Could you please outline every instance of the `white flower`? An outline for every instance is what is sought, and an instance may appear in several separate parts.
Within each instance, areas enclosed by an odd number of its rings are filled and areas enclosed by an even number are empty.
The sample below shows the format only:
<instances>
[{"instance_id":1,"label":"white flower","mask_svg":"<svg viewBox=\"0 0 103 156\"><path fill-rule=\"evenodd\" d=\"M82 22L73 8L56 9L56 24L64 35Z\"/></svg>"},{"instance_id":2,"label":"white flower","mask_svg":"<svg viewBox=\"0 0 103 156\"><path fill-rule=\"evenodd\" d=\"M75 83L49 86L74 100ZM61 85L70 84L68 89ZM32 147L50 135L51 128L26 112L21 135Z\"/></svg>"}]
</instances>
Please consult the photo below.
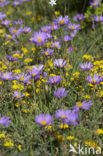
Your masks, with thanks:
<instances>
[{"instance_id":1,"label":"white flower","mask_svg":"<svg viewBox=\"0 0 103 156\"><path fill-rule=\"evenodd\" d=\"M50 0L49 4L53 5L51 6L56 5L56 0Z\"/></svg>"}]
</instances>

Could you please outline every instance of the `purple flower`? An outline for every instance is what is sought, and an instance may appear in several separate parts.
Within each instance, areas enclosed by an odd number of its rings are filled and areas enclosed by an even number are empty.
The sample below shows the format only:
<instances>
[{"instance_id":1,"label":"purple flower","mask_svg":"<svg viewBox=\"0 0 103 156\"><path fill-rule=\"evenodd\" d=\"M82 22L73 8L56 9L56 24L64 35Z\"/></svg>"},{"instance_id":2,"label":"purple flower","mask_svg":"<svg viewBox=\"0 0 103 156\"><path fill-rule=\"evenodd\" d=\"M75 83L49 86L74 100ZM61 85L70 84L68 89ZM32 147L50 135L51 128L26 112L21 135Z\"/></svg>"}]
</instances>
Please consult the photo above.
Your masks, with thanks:
<instances>
[{"instance_id":1,"label":"purple flower","mask_svg":"<svg viewBox=\"0 0 103 156\"><path fill-rule=\"evenodd\" d=\"M69 23L68 28L70 31L79 30L80 29L80 25L78 24L70 24Z\"/></svg>"},{"instance_id":2,"label":"purple flower","mask_svg":"<svg viewBox=\"0 0 103 156\"><path fill-rule=\"evenodd\" d=\"M13 3L13 6L19 6L21 3L18 1L13 1L12 5Z\"/></svg>"},{"instance_id":3,"label":"purple flower","mask_svg":"<svg viewBox=\"0 0 103 156\"><path fill-rule=\"evenodd\" d=\"M60 76L51 76L53 77L49 77L48 83L52 85L58 84L62 79Z\"/></svg>"},{"instance_id":4,"label":"purple flower","mask_svg":"<svg viewBox=\"0 0 103 156\"><path fill-rule=\"evenodd\" d=\"M33 77L35 78L39 76L40 76L41 73L43 69L43 65L37 65L33 66L33 68L29 70L29 74Z\"/></svg>"},{"instance_id":5,"label":"purple flower","mask_svg":"<svg viewBox=\"0 0 103 156\"><path fill-rule=\"evenodd\" d=\"M1 0L0 2L0 6L4 7L4 6L8 4L9 2L5 0Z\"/></svg>"},{"instance_id":6,"label":"purple flower","mask_svg":"<svg viewBox=\"0 0 103 156\"><path fill-rule=\"evenodd\" d=\"M26 34L32 31L33 30L29 27L24 27L22 31L25 35Z\"/></svg>"},{"instance_id":7,"label":"purple flower","mask_svg":"<svg viewBox=\"0 0 103 156\"><path fill-rule=\"evenodd\" d=\"M43 26L42 28L41 26L41 31L44 32L50 32L51 31L51 27L49 26Z\"/></svg>"},{"instance_id":8,"label":"purple flower","mask_svg":"<svg viewBox=\"0 0 103 156\"><path fill-rule=\"evenodd\" d=\"M84 70L92 70L90 69L94 66L93 65L90 61L89 63L87 62L83 63L81 63L80 66L81 69Z\"/></svg>"},{"instance_id":9,"label":"purple flower","mask_svg":"<svg viewBox=\"0 0 103 156\"><path fill-rule=\"evenodd\" d=\"M93 105L92 101L86 101L86 100L82 102L78 102L77 101L76 106L75 105L73 109L79 111L79 109L83 109L87 110Z\"/></svg>"},{"instance_id":10,"label":"purple flower","mask_svg":"<svg viewBox=\"0 0 103 156\"><path fill-rule=\"evenodd\" d=\"M0 13L0 20L4 19L5 17L6 19L6 14L5 14L1 12Z\"/></svg>"},{"instance_id":11,"label":"purple flower","mask_svg":"<svg viewBox=\"0 0 103 156\"><path fill-rule=\"evenodd\" d=\"M70 22L70 18L67 16L64 17L60 16L59 18L58 16L57 22L58 20L58 24L63 25L64 24L68 24Z\"/></svg>"},{"instance_id":12,"label":"purple flower","mask_svg":"<svg viewBox=\"0 0 103 156\"><path fill-rule=\"evenodd\" d=\"M102 15L100 16L95 16L94 21L99 23L103 22L103 16Z\"/></svg>"},{"instance_id":13,"label":"purple flower","mask_svg":"<svg viewBox=\"0 0 103 156\"><path fill-rule=\"evenodd\" d=\"M44 32L35 32L31 38L30 39L31 42L36 43L36 44L42 46L40 45L44 45L48 38L46 33Z\"/></svg>"},{"instance_id":14,"label":"purple flower","mask_svg":"<svg viewBox=\"0 0 103 156\"><path fill-rule=\"evenodd\" d=\"M4 72L6 73L1 73L0 75L0 79L5 80L5 81L14 79L14 74L13 76L12 72Z\"/></svg>"},{"instance_id":15,"label":"purple flower","mask_svg":"<svg viewBox=\"0 0 103 156\"><path fill-rule=\"evenodd\" d=\"M54 90L54 95L59 99L60 99L66 96L67 94L69 92L64 89L66 88L58 88L55 92Z\"/></svg>"},{"instance_id":16,"label":"purple flower","mask_svg":"<svg viewBox=\"0 0 103 156\"><path fill-rule=\"evenodd\" d=\"M67 48L66 52L69 53L70 53L74 50L72 49L74 48L71 47Z\"/></svg>"},{"instance_id":17,"label":"purple flower","mask_svg":"<svg viewBox=\"0 0 103 156\"><path fill-rule=\"evenodd\" d=\"M66 123L69 125L71 124L76 125L78 125L79 116L78 112L77 112L73 110L72 110L64 121Z\"/></svg>"},{"instance_id":18,"label":"purple flower","mask_svg":"<svg viewBox=\"0 0 103 156\"><path fill-rule=\"evenodd\" d=\"M72 40L72 37L71 37L67 35L65 36L64 37L64 41L66 42Z\"/></svg>"},{"instance_id":19,"label":"purple flower","mask_svg":"<svg viewBox=\"0 0 103 156\"><path fill-rule=\"evenodd\" d=\"M15 91L13 92L15 93L11 94L14 98L19 99L25 96L23 95L22 95L20 91Z\"/></svg>"},{"instance_id":20,"label":"purple flower","mask_svg":"<svg viewBox=\"0 0 103 156\"><path fill-rule=\"evenodd\" d=\"M53 55L54 51L54 49L45 49L47 50L43 50L41 53L46 56L49 56Z\"/></svg>"},{"instance_id":21,"label":"purple flower","mask_svg":"<svg viewBox=\"0 0 103 156\"><path fill-rule=\"evenodd\" d=\"M7 117L5 116L1 117L1 113L0 116L0 125L7 127L11 126L9 124L11 123L10 118L11 117Z\"/></svg>"},{"instance_id":22,"label":"purple flower","mask_svg":"<svg viewBox=\"0 0 103 156\"><path fill-rule=\"evenodd\" d=\"M7 56L8 61L12 62L17 61L18 61L18 58L15 58L11 56Z\"/></svg>"},{"instance_id":23,"label":"purple flower","mask_svg":"<svg viewBox=\"0 0 103 156\"><path fill-rule=\"evenodd\" d=\"M11 34L11 35L15 35L16 36L20 35L21 31L22 33L22 28L19 28L17 31L17 29L13 27L12 26L9 30Z\"/></svg>"},{"instance_id":24,"label":"purple flower","mask_svg":"<svg viewBox=\"0 0 103 156\"><path fill-rule=\"evenodd\" d=\"M67 62L65 61L67 60L59 59L55 59L53 62L55 66L61 68L65 66Z\"/></svg>"},{"instance_id":25,"label":"purple flower","mask_svg":"<svg viewBox=\"0 0 103 156\"><path fill-rule=\"evenodd\" d=\"M88 75L86 80L90 83L94 85L97 84L99 84L102 80L103 82L103 77L98 74L99 75L95 74L93 76L89 75L89 77Z\"/></svg>"},{"instance_id":26,"label":"purple flower","mask_svg":"<svg viewBox=\"0 0 103 156\"><path fill-rule=\"evenodd\" d=\"M50 24L51 31L54 31L59 29L58 25L56 24L58 23L52 23L54 24Z\"/></svg>"},{"instance_id":27,"label":"purple flower","mask_svg":"<svg viewBox=\"0 0 103 156\"><path fill-rule=\"evenodd\" d=\"M22 25L23 23L23 21L21 20L20 20L13 21L13 24L16 25Z\"/></svg>"},{"instance_id":28,"label":"purple flower","mask_svg":"<svg viewBox=\"0 0 103 156\"><path fill-rule=\"evenodd\" d=\"M1 25L7 27L9 27L10 23L10 21L9 20L5 20L1 22Z\"/></svg>"},{"instance_id":29,"label":"purple flower","mask_svg":"<svg viewBox=\"0 0 103 156\"><path fill-rule=\"evenodd\" d=\"M36 122L40 125L42 126L46 126L50 124L52 124L53 117L49 114L40 114L36 116L35 121Z\"/></svg>"},{"instance_id":30,"label":"purple flower","mask_svg":"<svg viewBox=\"0 0 103 156\"><path fill-rule=\"evenodd\" d=\"M68 118L68 117L71 112L71 110L63 110L61 109L57 111L56 110L55 117L62 120L63 121Z\"/></svg>"},{"instance_id":31,"label":"purple flower","mask_svg":"<svg viewBox=\"0 0 103 156\"><path fill-rule=\"evenodd\" d=\"M31 81L31 75L30 75L23 73L18 75L17 76L16 74L15 79L22 82L26 84L29 83L27 84L31 84L30 79Z\"/></svg>"},{"instance_id":32,"label":"purple flower","mask_svg":"<svg viewBox=\"0 0 103 156\"><path fill-rule=\"evenodd\" d=\"M58 49L62 48L61 47L61 43L60 45L59 41L56 41L52 43L52 46Z\"/></svg>"},{"instance_id":33,"label":"purple flower","mask_svg":"<svg viewBox=\"0 0 103 156\"><path fill-rule=\"evenodd\" d=\"M94 2L90 2L90 5L95 8L99 6L100 6L100 1L96 0L92 1Z\"/></svg>"},{"instance_id":34,"label":"purple flower","mask_svg":"<svg viewBox=\"0 0 103 156\"><path fill-rule=\"evenodd\" d=\"M73 20L77 22L81 21L85 19L85 16L82 14L76 14L78 15L74 16Z\"/></svg>"}]
</instances>

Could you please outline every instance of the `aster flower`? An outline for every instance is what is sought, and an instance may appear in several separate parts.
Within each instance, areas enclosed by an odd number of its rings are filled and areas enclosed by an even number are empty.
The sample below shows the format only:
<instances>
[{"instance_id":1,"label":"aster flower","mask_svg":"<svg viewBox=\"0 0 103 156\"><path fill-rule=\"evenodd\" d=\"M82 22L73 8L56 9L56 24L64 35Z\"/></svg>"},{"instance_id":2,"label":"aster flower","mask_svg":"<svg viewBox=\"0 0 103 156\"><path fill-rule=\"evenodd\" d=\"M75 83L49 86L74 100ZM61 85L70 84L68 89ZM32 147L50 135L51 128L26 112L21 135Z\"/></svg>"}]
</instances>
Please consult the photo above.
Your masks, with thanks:
<instances>
[{"instance_id":1,"label":"aster flower","mask_svg":"<svg viewBox=\"0 0 103 156\"><path fill-rule=\"evenodd\" d=\"M5 81L14 79L14 74L13 76L12 72L5 72L0 74L0 79L5 80Z\"/></svg>"},{"instance_id":2,"label":"aster flower","mask_svg":"<svg viewBox=\"0 0 103 156\"><path fill-rule=\"evenodd\" d=\"M99 23L103 22L103 16L102 15L100 16L95 16L94 21Z\"/></svg>"},{"instance_id":3,"label":"aster flower","mask_svg":"<svg viewBox=\"0 0 103 156\"><path fill-rule=\"evenodd\" d=\"M67 24L71 21L70 20L68 16L63 17L62 16L58 17L57 22L58 20L58 24L63 25L63 24Z\"/></svg>"},{"instance_id":4,"label":"aster flower","mask_svg":"<svg viewBox=\"0 0 103 156\"><path fill-rule=\"evenodd\" d=\"M15 7L20 5L21 3L18 1L13 1L12 5L13 3L13 7L14 5Z\"/></svg>"},{"instance_id":5,"label":"aster flower","mask_svg":"<svg viewBox=\"0 0 103 156\"><path fill-rule=\"evenodd\" d=\"M54 51L54 49L45 49L47 50L42 50L41 53L46 56L50 56L53 55Z\"/></svg>"},{"instance_id":6,"label":"aster flower","mask_svg":"<svg viewBox=\"0 0 103 156\"><path fill-rule=\"evenodd\" d=\"M41 31L44 32L50 32L51 31L51 27L49 26L43 26L42 28L41 26Z\"/></svg>"},{"instance_id":7,"label":"aster flower","mask_svg":"<svg viewBox=\"0 0 103 156\"><path fill-rule=\"evenodd\" d=\"M32 31L33 30L29 27L24 27L22 31L25 35L26 34Z\"/></svg>"},{"instance_id":8,"label":"aster flower","mask_svg":"<svg viewBox=\"0 0 103 156\"><path fill-rule=\"evenodd\" d=\"M6 14L5 14L1 12L0 13L0 20L4 19L5 17L6 19Z\"/></svg>"},{"instance_id":9,"label":"aster flower","mask_svg":"<svg viewBox=\"0 0 103 156\"><path fill-rule=\"evenodd\" d=\"M64 89L66 88L58 88L55 92L54 90L54 95L59 99L60 99L66 96L67 94L69 92Z\"/></svg>"},{"instance_id":10,"label":"aster flower","mask_svg":"<svg viewBox=\"0 0 103 156\"><path fill-rule=\"evenodd\" d=\"M67 48L66 52L69 53L70 53L74 50L72 49L74 48L71 47Z\"/></svg>"},{"instance_id":11,"label":"aster flower","mask_svg":"<svg viewBox=\"0 0 103 156\"><path fill-rule=\"evenodd\" d=\"M9 20L5 20L1 22L1 25L7 27L9 27L10 23L10 21Z\"/></svg>"},{"instance_id":12,"label":"aster flower","mask_svg":"<svg viewBox=\"0 0 103 156\"><path fill-rule=\"evenodd\" d=\"M58 49L62 48L61 47L61 43L60 45L59 41L56 41L52 43L52 46Z\"/></svg>"},{"instance_id":13,"label":"aster flower","mask_svg":"<svg viewBox=\"0 0 103 156\"><path fill-rule=\"evenodd\" d=\"M44 32L35 32L31 38L30 39L31 42L36 43L36 44L42 46L40 45L44 45L48 38L46 33Z\"/></svg>"},{"instance_id":14,"label":"aster flower","mask_svg":"<svg viewBox=\"0 0 103 156\"><path fill-rule=\"evenodd\" d=\"M89 63L87 62L83 63L81 63L80 66L81 69L84 70L92 70L90 69L94 66L93 65L90 61Z\"/></svg>"},{"instance_id":15,"label":"aster flower","mask_svg":"<svg viewBox=\"0 0 103 156\"><path fill-rule=\"evenodd\" d=\"M16 36L20 35L21 31L22 33L22 28L19 28L17 31L17 29L13 27L12 26L9 30L11 34L11 35L15 35Z\"/></svg>"},{"instance_id":16,"label":"aster flower","mask_svg":"<svg viewBox=\"0 0 103 156\"><path fill-rule=\"evenodd\" d=\"M65 110L61 109L57 111L56 110L55 117L62 120L63 121L68 118L68 117L71 112L71 110Z\"/></svg>"},{"instance_id":17,"label":"aster flower","mask_svg":"<svg viewBox=\"0 0 103 156\"><path fill-rule=\"evenodd\" d=\"M40 76L41 73L43 69L43 65L36 65L32 67L33 68L29 70L29 74L33 77L35 78L39 76Z\"/></svg>"},{"instance_id":18,"label":"aster flower","mask_svg":"<svg viewBox=\"0 0 103 156\"><path fill-rule=\"evenodd\" d=\"M86 100L82 102L78 102L77 101L76 106L75 105L73 109L79 111L79 109L89 110L89 108L93 105L92 101L86 101Z\"/></svg>"},{"instance_id":19,"label":"aster flower","mask_svg":"<svg viewBox=\"0 0 103 156\"><path fill-rule=\"evenodd\" d=\"M0 6L4 7L6 5L9 3L7 0L1 0L0 2Z\"/></svg>"},{"instance_id":20,"label":"aster flower","mask_svg":"<svg viewBox=\"0 0 103 156\"><path fill-rule=\"evenodd\" d=\"M80 28L80 24L70 24L69 23L68 28L70 31L79 30Z\"/></svg>"},{"instance_id":21,"label":"aster flower","mask_svg":"<svg viewBox=\"0 0 103 156\"><path fill-rule=\"evenodd\" d=\"M55 59L53 62L55 66L61 68L65 66L67 62L65 61L67 60L59 59Z\"/></svg>"},{"instance_id":22,"label":"aster flower","mask_svg":"<svg viewBox=\"0 0 103 156\"><path fill-rule=\"evenodd\" d=\"M99 6L100 6L100 1L99 0L95 0L92 2L90 2L90 5L95 8Z\"/></svg>"},{"instance_id":23,"label":"aster flower","mask_svg":"<svg viewBox=\"0 0 103 156\"><path fill-rule=\"evenodd\" d=\"M22 82L26 84L26 83L31 84L30 79L31 81L31 75L30 75L23 73L21 74L19 74L15 76L15 79Z\"/></svg>"},{"instance_id":24,"label":"aster flower","mask_svg":"<svg viewBox=\"0 0 103 156\"><path fill-rule=\"evenodd\" d=\"M17 20L13 21L13 24L16 25L22 25L23 23L23 21L21 20Z\"/></svg>"},{"instance_id":25,"label":"aster flower","mask_svg":"<svg viewBox=\"0 0 103 156\"><path fill-rule=\"evenodd\" d=\"M1 113L0 115L0 125L4 126L5 127L9 127L10 125L9 126L10 122L11 124L10 117L6 117L6 116L1 117Z\"/></svg>"},{"instance_id":26,"label":"aster flower","mask_svg":"<svg viewBox=\"0 0 103 156\"><path fill-rule=\"evenodd\" d=\"M72 37L71 37L67 35L65 35L63 40L66 42L72 40Z\"/></svg>"},{"instance_id":27,"label":"aster flower","mask_svg":"<svg viewBox=\"0 0 103 156\"><path fill-rule=\"evenodd\" d=\"M11 56L7 56L7 60L11 62L18 61L18 58L15 58Z\"/></svg>"},{"instance_id":28,"label":"aster flower","mask_svg":"<svg viewBox=\"0 0 103 156\"><path fill-rule=\"evenodd\" d=\"M53 77L49 77L48 83L52 85L58 84L62 79L60 76L51 76Z\"/></svg>"},{"instance_id":29,"label":"aster flower","mask_svg":"<svg viewBox=\"0 0 103 156\"><path fill-rule=\"evenodd\" d=\"M14 91L14 92L15 93L11 94L14 98L19 99L23 97L24 97L24 94L23 96L19 90L18 91Z\"/></svg>"},{"instance_id":30,"label":"aster flower","mask_svg":"<svg viewBox=\"0 0 103 156\"><path fill-rule=\"evenodd\" d=\"M77 30L74 30L70 32L70 35L72 38L76 36L77 32Z\"/></svg>"},{"instance_id":31,"label":"aster flower","mask_svg":"<svg viewBox=\"0 0 103 156\"><path fill-rule=\"evenodd\" d=\"M78 125L79 116L78 112L77 112L73 110L72 110L64 121L66 123L69 125L71 124L76 125Z\"/></svg>"},{"instance_id":32,"label":"aster flower","mask_svg":"<svg viewBox=\"0 0 103 156\"><path fill-rule=\"evenodd\" d=\"M76 14L78 15L74 16L73 20L77 22L79 22L85 19L85 16L82 14Z\"/></svg>"},{"instance_id":33,"label":"aster flower","mask_svg":"<svg viewBox=\"0 0 103 156\"><path fill-rule=\"evenodd\" d=\"M36 116L35 121L36 122L40 125L42 126L46 126L52 124L53 117L49 114L40 114Z\"/></svg>"},{"instance_id":34,"label":"aster flower","mask_svg":"<svg viewBox=\"0 0 103 156\"><path fill-rule=\"evenodd\" d=\"M50 24L50 27L51 31L54 31L59 29L58 24L56 23L52 23L54 24Z\"/></svg>"},{"instance_id":35,"label":"aster flower","mask_svg":"<svg viewBox=\"0 0 103 156\"><path fill-rule=\"evenodd\" d=\"M98 74L99 75L95 74L93 76L89 75L89 77L88 75L86 80L90 83L94 85L97 84L99 84L102 80L103 82L103 77Z\"/></svg>"}]
</instances>

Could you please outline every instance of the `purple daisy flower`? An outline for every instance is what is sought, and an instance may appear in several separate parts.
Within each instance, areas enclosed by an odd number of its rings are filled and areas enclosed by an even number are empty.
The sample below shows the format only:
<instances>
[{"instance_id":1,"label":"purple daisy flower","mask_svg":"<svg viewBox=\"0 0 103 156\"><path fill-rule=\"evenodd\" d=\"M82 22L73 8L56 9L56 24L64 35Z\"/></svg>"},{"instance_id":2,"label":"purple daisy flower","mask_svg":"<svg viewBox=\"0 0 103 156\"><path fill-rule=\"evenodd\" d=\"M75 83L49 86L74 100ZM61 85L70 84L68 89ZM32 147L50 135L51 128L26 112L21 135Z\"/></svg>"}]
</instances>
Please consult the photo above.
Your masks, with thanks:
<instances>
[{"instance_id":1,"label":"purple daisy flower","mask_svg":"<svg viewBox=\"0 0 103 156\"><path fill-rule=\"evenodd\" d=\"M9 20L5 20L1 22L1 25L7 27L9 27L10 23L10 21Z\"/></svg>"},{"instance_id":2,"label":"purple daisy flower","mask_svg":"<svg viewBox=\"0 0 103 156\"><path fill-rule=\"evenodd\" d=\"M11 62L18 61L18 58L15 58L11 56L7 56L7 60Z\"/></svg>"},{"instance_id":3,"label":"purple daisy flower","mask_svg":"<svg viewBox=\"0 0 103 156\"><path fill-rule=\"evenodd\" d=\"M29 70L29 73L32 77L37 78L38 78L38 75L39 77L43 69L43 65L36 65L34 66L33 67L33 68Z\"/></svg>"},{"instance_id":4,"label":"purple daisy flower","mask_svg":"<svg viewBox=\"0 0 103 156\"><path fill-rule=\"evenodd\" d=\"M86 63L82 63L79 65L82 70L87 70L85 71L90 70L91 70L91 69L93 66L94 65L90 62L84 62Z\"/></svg>"},{"instance_id":5,"label":"purple daisy flower","mask_svg":"<svg viewBox=\"0 0 103 156\"><path fill-rule=\"evenodd\" d=\"M0 2L0 6L4 7L6 5L9 3L7 0L1 0Z\"/></svg>"},{"instance_id":6,"label":"purple daisy flower","mask_svg":"<svg viewBox=\"0 0 103 156\"><path fill-rule=\"evenodd\" d=\"M90 2L90 5L95 8L99 6L100 6L100 1L96 0L92 1L94 2Z\"/></svg>"},{"instance_id":7,"label":"purple daisy flower","mask_svg":"<svg viewBox=\"0 0 103 156\"><path fill-rule=\"evenodd\" d=\"M68 117L71 112L71 110L63 110L61 109L57 111L56 110L55 117L62 120L63 121L68 118Z\"/></svg>"},{"instance_id":8,"label":"purple daisy flower","mask_svg":"<svg viewBox=\"0 0 103 156\"><path fill-rule=\"evenodd\" d=\"M78 15L74 16L73 20L77 22L79 22L85 19L85 16L82 14L76 14Z\"/></svg>"},{"instance_id":9,"label":"purple daisy flower","mask_svg":"<svg viewBox=\"0 0 103 156\"><path fill-rule=\"evenodd\" d=\"M50 124L52 124L53 117L49 114L40 114L36 116L35 121L36 122L41 126L46 126Z\"/></svg>"},{"instance_id":10,"label":"purple daisy flower","mask_svg":"<svg viewBox=\"0 0 103 156\"><path fill-rule=\"evenodd\" d=\"M1 117L1 113L0 115L0 125L4 126L5 127L9 127L10 125L9 126L10 122L11 124L10 117L6 117L6 116Z\"/></svg>"},{"instance_id":11,"label":"purple daisy flower","mask_svg":"<svg viewBox=\"0 0 103 156\"><path fill-rule=\"evenodd\" d=\"M59 99L60 99L66 96L67 94L69 92L64 89L66 88L58 88L55 92L54 90L54 95Z\"/></svg>"},{"instance_id":12,"label":"purple daisy flower","mask_svg":"<svg viewBox=\"0 0 103 156\"><path fill-rule=\"evenodd\" d=\"M58 84L62 79L60 76L51 76L53 77L49 77L48 83L52 85Z\"/></svg>"},{"instance_id":13,"label":"purple daisy flower","mask_svg":"<svg viewBox=\"0 0 103 156\"><path fill-rule=\"evenodd\" d=\"M25 35L26 34L32 31L33 30L29 27L24 27L22 31Z\"/></svg>"},{"instance_id":14,"label":"purple daisy flower","mask_svg":"<svg viewBox=\"0 0 103 156\"><path fill-rule=\"evenodd\" d=\"M99 84L102 80L103 82L103 77L98 74L99 75L95 74L93 76L89 75L89 77L88 75L86 80L90 83L94 85L97 84Z\"/></svg>"},{"instance_id":15,"label":"purple daisy flower","mask_svg":"<svg viewBox=\"0 0 103 156\"><path fill-rule=\"evenodd\" d=\"M59 29L58 24L56 23L52 23L54 24L50 24L50 27L51 31L54 31Z\"/></svg>"},{"instance_id":16,"label":"purple daisy flower","mask_svg":"<svg viewBox=\"0 0 103 156\"><path fill-rule=\"evenodd\" d=\"M78 102L77 101L76 106L73 107L73 109L79 111L79 109L89 110L89 108L93 105L92 101L86 101L86 100L82 102Z\"/></svg>"},{"instance_id":17,"label":"purple daisy flower","mask_svg":"<svg viewBox=\"0 0 103 156\"><path fill-rule=\"evenodd\" d=\"M0 78L0 79L5 80L5 81L14 79L14 74L13 76L12 72L4 72L6 73L1 73Z\"/></svg>"},{"instance_id":18,"label":"purple daisy flower","mask_svg":"<svg viewBox=\"0 0 103 156\"><path fill-rule=\"evenodd\" d=\"M77 112L73 110L72 110L64 121L66 123L69 125L71 124L76 125L78 125L79 116L78 112Z\"/></svg>"},{"instance_id":19,"label":"purple daisy flower","mask_svg":"<svg viewBox=\"0 0 103 156\"><path fill-rule=\"evenodd\" d=\"M21 3L18 1L13 1L12 5L13 3L13 7L14 5L15 7L20 5Z\"/></svg>"},{"instance_id":20,"label":"purple daisy flower","mask_svg":"<svg viewBox=\"0 0 103 156\"><path fill-rule=\"evenodd\" d=\"M49 56L53 55L54 51L54 49L45 49L47 50L43 50L41 53L46 56Z\"/></svg>"},{"instance_id":21,"label":"purple daisy flower","mask_svg":"<svg viewBox=\"0 0 103 156\"><path fill-rule=\"evenodd\" d=\"M29 83L27 84L31 84L30 79L31 81L31 75L30 75L23 73L18 75L17 76L16 74L15 79L22 82L26 84Z\"/></svg>"},{"instance_id":22,"label":"purple daisy flower","mask_svg":"<svg viewBox=\"0 0 103 156\"><path fill-rule=\"evenodd\" d=\"M41 29L42 32L47 32L51 31L51 27L49 26L45 26L41 27Z\"/></svg>"},{"instance_id":23,"label":"purple daisy flower","mask_svg":"<svg viewBox=\"0 0 103 156\"><path fill-rule=\"evenodd\" d=\"M59 68L63 68L66 64L67 63L66 60L60 59L55 59L53 62L55 66Z\"/></svg>"},{"instance_id":24,"label":"purple daisy flower","mask_svg":"<svg viewBox=\"0 0 103 156\"><path fill-rule=\"evenodd\" d=\"M5 17L6 19L6 14L5 14L1 12L0 13L0 20L4 19Z\"/></svg>"},{"instance_id":25,"label":"purple daisy flower","mask_svg":"<svg viewBox=\"0 0 103 156\"><path fill-rule=\"evenodd\" d=\"M72 41L72 37L71 37L67 35L63 37L65 38L63 40L66 42L70 41L71 39Z\"/></svg>"},{"instance_id":26,"label":"purple daisy flower","mask_svg":"<svg viewBox=\"0 0 103 156\"><path fill-rule=\"evenodd\" d=\"M59 41L56 41L52 43L52 46L58 49L62 48L61 47L61 43L60 45Z\"/></svg>"},{"instance_id":27,"label":"purple daisy flower","mask_svg":"<svg viewBox=\"0 0 103 156\"><path fill-rule=\"evenodd\" d=\"M94 21L99 23L103 22L103 16L102 15L100 16L95 16L95 17Z\"/></svg>"},{"instance_id":28,"label":"purple daisy flower","mask_svg":"<svg viewBox=\"0 0 103 156\"><path fill-rule=\"evenodd\" d=\"M48 38L46 33L44 32L35 32L31 38L30 41L34 43L37 43L35 44L42 46L40 45L44 45Z\"/></svg>"},{"instance_id":29,"label":"purple daisy flower","mask_svg":"<svg viewBox=\"0 0 103 156\"><path fill-rule=\"evenodd\" d=\"M13 92L15 93L11 94L14 98L19 99L25 96L23 95L22 95L20 91L15 91Z\"/></svg>"},{"instance_id":30,"label":"purple daisy flower","mask_svg":"<svg viewBox=\"0 0 103 156\"><path fill-rule=\"evenodd\" d=\"M79 30L80 28L80 24L70 24L69 23L68 28L70 31Z\"/></svg>"},{"instance_id":31,"label":"purple daisy flower","mask_svg":"<svg viewBox=\"0 0 103 156\"><path fill-rule=\"evenodd\" d=\"M20 20L13 21L13 24L16 25L22 25L23 23L23 21L21 20Z\"/></svg>"},{"instance_id":32,"label":"purple daisy flower","mask_svg":"<svg viewBox=\"0 0 103 156\"><path fill-rule=\"evenodd\" d=\"M67 48L66 52L69 53L70 53L74 50L72 49L74 48L71 47Z\"/></svg>"},{"instance_id":33,"label":"purple daisy flower","mask_svg":"<svg viewBox=\"0 0 103 156\"><path fill-rule=\"evenodd\" d=\"M70 18L67 16L64 17L60 16L59 18L58 16L57 22L58 20L58 24L63 25L64 24L68 24L70 22Z\"/></svg>"},{"instance_id":34,"label":"purple daisy flower","mask_svg":"<svg viewBox=\"0 0 103 156\"><path fill-rule=\"evenodd\" d=\"M16 36L20 35L20 33L21 33L23 29L21 28L20 27L17 31L17 29L13 27L12 26L9 30L11 34L11 35L15 35Z\"/></svg>"}]
</instances>

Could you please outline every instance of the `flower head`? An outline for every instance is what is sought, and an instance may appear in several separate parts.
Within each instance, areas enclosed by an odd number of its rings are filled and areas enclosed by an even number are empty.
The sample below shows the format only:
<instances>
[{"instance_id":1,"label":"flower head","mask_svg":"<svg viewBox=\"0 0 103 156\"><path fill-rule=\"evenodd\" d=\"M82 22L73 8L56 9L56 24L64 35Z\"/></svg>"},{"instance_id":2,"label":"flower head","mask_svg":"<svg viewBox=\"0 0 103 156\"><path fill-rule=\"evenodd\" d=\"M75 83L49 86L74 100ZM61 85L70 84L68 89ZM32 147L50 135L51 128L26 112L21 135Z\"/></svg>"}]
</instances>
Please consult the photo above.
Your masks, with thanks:
<instances>
[{"instance_id":1,"label":"flower head","mask_svg":"<svg viewBox=\"0 0 103 156\"><path fill-rule=\"evenodd\" d=\"M100 6L100 1L99 0L95 0L92 2L90 2L90 5L95 8L99 6Z\"/></svg>"},{"instance_id":2,"label":"flower head","mask_svg":"<svg viewBox=\"0 0 103 156\"><path fill-rule=\"evenodd\" d=\"M58 88L55 92L54 90L54 95L59 99L65 97L67 94L69 92L64 89L66 88Z\"/></svg>"},{"instance_id":3,"label":"flower head","mask_svg":"<svg viewBox=\"0 0 103 156\"><path fill-rule=\"evenodd\" d=\"M52 124L53 117L49 114L40 114L36 116L35 121L36 122L40 125L42 126L46 126L50 124Z\"/></svg>"},{"instance_id":4,"label":"flower head","mask_svg":"<svg viewBox=\"0 0 103 156\"><path fill-rule=\"evenodd\" d=\"M65 66L67 62L65 61L67 60L59 59L55 59L54 61L54 65L57 67L61 68Z\"/></svg>"},{"instance_id":5,"label":"flower head","mask_svg":"<svg viewBox=\"0 0 103 156\"><path fill-rule=\"evenodd\" d=\"M86 80L90 83L94 85L97 84L99 84L102 80L103 82L103 77L98 74L99 75L95 74L93 76L89 75L89 77L88 75Z\"/></svg>"},{"instance_id":6,"label":"flower head","mask_svg":"<svg viewBox=\"0 0 103 156\"><path fill-rule=\"evenodd\" d=\"M83 63L81 63L80 66L81 69L84 70L92 70L90 69L94 66L93 65L90 61L89 63L87 62Z\"/></svg>"},{"instance_id":7,"label":"flower head","mask_svg":"<svg viewBox=\"0 0 103 156\"><path fill-rule=\"evenodd\" d=\"M83 109L87 110L93 105L92 101L86 101L86 100L82 102L78 102L77 101L76 106L75 105L73 109L79 111L79 109Z\"/></svg>"},{"instance_id":8,"label":"flower head","mask_svg":"<svg viewBox=\"0 0 103 156\"><path fill-rule=\"evenodd\" d=\"M0 125L4 126L5 127L9 127L10 125L9 126L10 122L11 124L10 117L6 117L6 116L1 117L1 113L0 115Z\"/></svg>"},{"instance_id":9,"label":"flower head","mask_svg":"<svg viewBox=\"0 0 103 156\"><path fill-rule=\"evenodd\" d=\"M48 83L54 85L59 83L62 79L60 76L51 76L53 77L49 77Z\"/></svg>"},{"instance_id":10,"label":"flower head","mask_svg":"<svg viewBox=\"0 0 103 156\"><path fill-rule=\"evenodd\" d=\"M5 73L1 73L0 78L0 79L5 80L5 81L14 79L14 74L13 76L12 72L3 72Z\"/></svg>"},{"instance_id":11,"label":"flower head","mask_svg":"<svg viewBox=\"0 0 103 156\"><path fill-rule=\"evenodd\" d=\"M62 120L63 121L68 118L68 117L71 112L71 110L65 110L61 109L57 111L56 110L55 117Z\"/></svg>"}]
</instances>

